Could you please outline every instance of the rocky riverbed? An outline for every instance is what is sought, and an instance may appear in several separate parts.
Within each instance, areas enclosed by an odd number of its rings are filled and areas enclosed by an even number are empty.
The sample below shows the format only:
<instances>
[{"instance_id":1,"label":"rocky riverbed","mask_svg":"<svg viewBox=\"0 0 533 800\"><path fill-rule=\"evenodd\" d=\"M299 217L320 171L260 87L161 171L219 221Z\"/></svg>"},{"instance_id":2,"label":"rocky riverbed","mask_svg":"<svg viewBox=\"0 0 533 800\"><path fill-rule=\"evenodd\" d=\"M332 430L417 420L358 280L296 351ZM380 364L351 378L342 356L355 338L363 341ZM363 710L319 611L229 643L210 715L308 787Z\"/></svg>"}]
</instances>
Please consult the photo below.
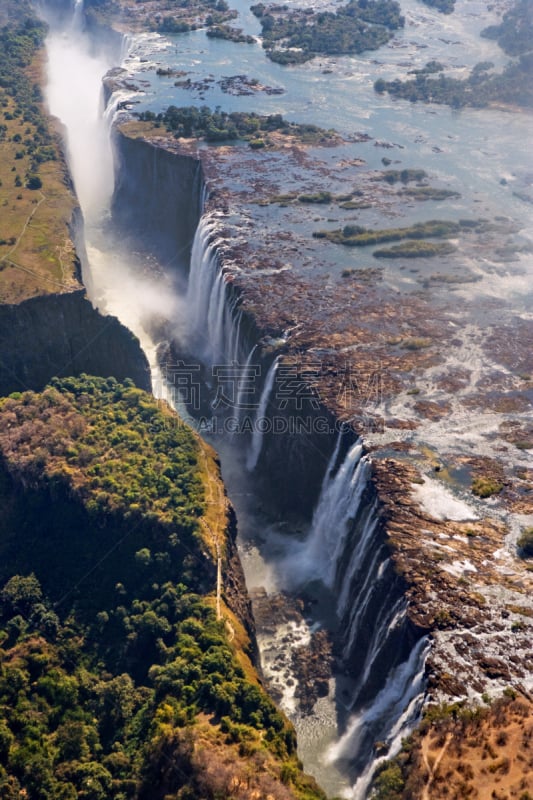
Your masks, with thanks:
<instances>
[{"instance_id":1,"label":"rocky riverbed","mask_svg":"<svg viewBox=\"0 0 533 800\"><path fill-rule=\"evenodd\" d=\"M252 317L265 343L275 342L283 362L302 374L324 406L361 433L372 456L375 485L382 505L396 568L406 581L410 616L419 628L432 632L433 645L428 663L429 689L432 698L474 696L511 685L528 687L531 665L529 600L532 578L528 562L517 554L516 539L533 519L532 471L530 463L533 325L518 290L527 285L527 264L518 225L507 217L481 218L474 214L453 238L455 250L443 257L420 259L399 258L389 267L373 257L373 246L349 247L312 236L315 232L354 224L369 229L398 228L417 219L453 218L453 201L420 203L404 193L409 182L391 183L384 171L367 169L355 143L340 141L308 146L297 140L270 135L260 153L240 145L213 147L166 138L157 130L131 123L121 126L123 134L139 136L152 146L200 159L208 190L206 212L216 217L218 248L225 280L239 294L239 307ZM443 187L436 177L427 174L417 184Z\"/></svg>"}]
</instances>

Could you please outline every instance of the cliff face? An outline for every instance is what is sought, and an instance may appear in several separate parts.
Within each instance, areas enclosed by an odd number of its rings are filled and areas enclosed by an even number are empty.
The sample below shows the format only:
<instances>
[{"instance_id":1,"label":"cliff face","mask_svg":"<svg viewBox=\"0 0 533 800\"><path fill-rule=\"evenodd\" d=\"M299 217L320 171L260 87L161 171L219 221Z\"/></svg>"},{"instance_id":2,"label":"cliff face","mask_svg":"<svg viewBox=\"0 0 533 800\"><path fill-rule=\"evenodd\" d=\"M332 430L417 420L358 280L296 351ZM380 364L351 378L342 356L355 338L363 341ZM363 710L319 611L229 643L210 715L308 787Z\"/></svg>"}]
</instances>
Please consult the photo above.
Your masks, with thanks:
<instances>
[{"instance_id":1,"label":"cliff face","mask_svg":"<svg viewBox=\"0 0 533 800\"><path fill-rule=\"evenodd\" d=\"M494 446L493 458L469 451L457 433L467 413L490 402L473 387L457 396L459 382L469 378L440 347L447 340L445 312L433 310L434 293L402 295L399 315L397 289L386 284L381 269L350 269L340 272L335 253L317 237L305 239L291 228L283 237L250 205L280 203L280 159L286 159L286 173L301 169L302 183L311 177L315 162L287 149L255 155L228 148L196 148L189 142L164 141L158 131L133 131L132 149L157 163L156 148L167 149L169 171L179 172L184 158L200 158L210 193L193 252L189 286L199 285L195 309L204 363L244 362L256 344L255 363L261 366L259 382L264 393L274 359L279 356L278 378L261 408L273 431L264 433L252 461L255 475L272 508L286 514L288 509L310 516L325 474L332 483L335 470L327 465L334 447L336 420L347 419L371 441L372 471L360 509L337 517L334 503L322 527L332 536L313 563L335 564L335 574L325 576L339 603L341 664L360 681L356 703L393 693L393 683L401 684L403 702L416 678L426 675L429 700L460 698L463 704L485 693L496 695L506 686L529 688L530 660L526 644L531 625L527 603L531 569L516 556L516 533L531 520L531 471L522 452L529 444L525 394L512 405L508 389L501 384L497 408L504 447ZM526 329L522 338L514 337L513 385L522 391L531 371ZM481 331L488 375L494 369L491 351L499 346L503 362L511 364L507 342ZM437 403L430 392L420 398L419 375L442 369ZM313 246L316 266L327 264L327 274L317 277L301 254ZM370 201L376 204L375 178L357 176ZM479 481L494 485L495 496L489 502L476 488ZM291 425L300 416L310 428L292 436ZM157 183L147 189L150 205L163 196ZM456 438L441 437L441 426L446 418ZM409 674L388 669L401 661L412 670ZM332 168L331 195L341 193ZM472 250L476 257L485 232L480 232ZM130 192L128 200L142 211L140 199ZM462 356L463 340L448 342ZM352 491L352 482L336 499L341 502ZM502 466L498 453L508 451L511 458ZM295 201L290 213L306 217ZM245 187L232 191L237 174ZM422 633L427 633L432 645L429 655ZM386 741L390 728L377 736L376 741ZM344 552L336 551L341 538Z\"/></svg>"},{"instance_id":2,"label":"cliff face","mask_svg":"<svg viewBox=\"0 0 533 800\"><path fill-rule=\"evenodd\" d=\"M143 142L125 136L118 131L114 137L116 180L112 208L114 222L133 237L142 240L144 246L151 247L174 266L185 269L189 262L192 244L200 213L201 192L203 184L200 160L187 157L178 157L162 148L146 146Z\"/></svg>"},{"instance_id":3,"label":"cliff face","mask_svg":"<svg viewBox=\"0 0 533 800\"><path fill-rule=\"evenodd\" d=\"M77 375L82 372L121 379L129 377L140 387L148 390L150 386L150 375L147 361L135 337L114 317L105 317L92 307L82 289L68 294L55 294L32 298L17 305L0 305L0 395L31 389L40 389L54 376Z\"/></svg>"}]
</instances>

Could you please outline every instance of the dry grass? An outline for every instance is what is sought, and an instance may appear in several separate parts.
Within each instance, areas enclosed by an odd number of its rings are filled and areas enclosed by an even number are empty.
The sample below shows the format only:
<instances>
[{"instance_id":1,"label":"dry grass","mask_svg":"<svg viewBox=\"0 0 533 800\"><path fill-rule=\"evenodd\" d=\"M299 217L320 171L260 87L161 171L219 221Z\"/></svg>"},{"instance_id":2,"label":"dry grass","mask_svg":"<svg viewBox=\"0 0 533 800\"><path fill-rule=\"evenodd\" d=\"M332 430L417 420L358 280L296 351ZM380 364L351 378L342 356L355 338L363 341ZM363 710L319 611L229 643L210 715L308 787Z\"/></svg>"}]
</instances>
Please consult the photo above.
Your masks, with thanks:
<instances>
[{"instance_id":1,"label":"dry grass","mask_svg":"<svg viewBox=\"0 0 533 800\"><path fill-rule=\"evenodd\" d=\"M523 800L533 796L533 702L526 697L502 697L476 715L464 712L434 721L424 734L415 736L410 758L411 762L406 788L409 797L424 800L458 800L463 797L478 800Z\"/></svg>"},{"instance_id":2,"label":"dry grass","mask_svg":"<svg viewBox=\"0 0 533 800\"><path fill-rule=\"evenodd\" d=\"M7 104L0 109L0 122L7 127L5 137L0 143L0 243L0 303L17 303L36 295L69 291L79 287L76 275L76 258L69 228L76 202L71 191L65 163L57 142L57 160L41 164L38 175L42 182L42 189L32 190L25 187L26 177L30 169L30 158L23 143L35 135L34 125L19 118L6 119L5 115L12 115L16 108L13 98L7 98ZM30 69L33 78L41 73L42 53ZM20 137L20 141L14 141L14 137Z\"/></svg>"}]
</instances>

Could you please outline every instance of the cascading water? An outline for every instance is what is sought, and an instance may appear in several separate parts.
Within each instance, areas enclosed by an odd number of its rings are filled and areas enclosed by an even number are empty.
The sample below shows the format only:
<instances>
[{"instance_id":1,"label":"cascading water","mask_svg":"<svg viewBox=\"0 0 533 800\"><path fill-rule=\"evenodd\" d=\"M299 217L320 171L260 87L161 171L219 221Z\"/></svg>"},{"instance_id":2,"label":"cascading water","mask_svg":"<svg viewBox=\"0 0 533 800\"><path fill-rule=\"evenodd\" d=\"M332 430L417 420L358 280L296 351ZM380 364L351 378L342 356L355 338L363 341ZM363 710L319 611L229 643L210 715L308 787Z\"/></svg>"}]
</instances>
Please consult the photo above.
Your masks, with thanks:
<instances>
[{"instance_id":1,"label":"cascading water","mask_svg":"<svg viewBox=\"0 0 533 800\"><path fill-rule=\"evenodd\" d=\"M399 594L390 601L391 563L379 535L378 506L369 489L371 465L359 441L352 445L339 466L345 442L340 435L324 477L322 490L307 541L302 546L290 545L298 552L299 562L294 570L300 582L319 578L336 596L339 629L344 631L342 663L357 679L355 716L349 721L344 734L328 755L346 767L346 774L354 775L354 764L362 774L352 796L363 798L373 770L372 743L378 737L394 747L418 710L423 682L423 665L427 645L418 642L404 661L390 661L394 669L389 669L390 643L396 643L405 625L405 606ZM258 353L255 348L244 350L238 297L226 280L218 253L218 215L209 213L202 216L194 237L185 310L180 310L179 300L168 287L143 278L132 267L132 255L123 251L101 226L113 188L108 126L99 114L102 78L111 65L106 57L95 56L78 27L82 9L80 1L72 25L60 31L53 29L48 39L49 71L48 99L52 112L61 118L68 129L69 161L85 219L90 271L96 298L103 309L115 314L137 334L151 358L151 366L156 374L155 345L141 323L148 315L157 313L174 320L180 313L187 319L187 343L206 365L238 363L242 356L249 368ZM259 421L266 417L280 359L275 359L266 373L247 459L247 469L254 471L263 451L264 439ZM119 102L125 98L113 97L106 113L109 122ZM373 672L379 672L379 681L371 682ZM355 658L357 651L364 654L363 659Z\"/></svg>"},{"instance_id":2,"label":"cascading water","mask_svg":"<svg viewBox=\"0 0 533 800\"><path fill-rule=\"evenodd\" d=\"M240 422L243 416L243 412L247 410L249 389L251 384L255 383L255 378L258 377L259 367L252 363L258 349L258 345L254 344L249 353L244 364L240 385L237 394L237 400L236 404L237 408L238 421Z\"/></svg>"},{"instance_id":3,"label":"cascading water","mask_svg":"<svg viewBox=\"0 0 533 800\"><path fill-rule=\"evenodd\" d=\"M216 215L205 214L201 218L193 242L186 300L189 347L203 362L211 366L217 363L230 365L239 362L240 344L240 327L241 313L237 310L238 296L231 296L223 271L220 266L218 253L217 222Z\"/></svg>"},{"instance_id":4,"label":"cascading water","mask_svg":"<svg viewBox=\"0 0 533 800\"><path fill-rule=\"evenodd\" d=\"M424 699L425 671L425 661L430 648L426 638L422 638L413 649L408 659L390 671L385 685L372 702L354 715L338 742L329 749L328 756L329 760L346 764L347 770L354 770L354 755L357 755L356 762L358 776L349 794L350 800L365 800L372 779L379 765L399 752L402 741L412 728L419 716ZM384 754L377 756L372 752L374 742L380 742Z\"/></svg>"},{"instance_id":5,"label":"cascading water","mask_svg":"<svg viewBox=\"0 0 533 800\"><path fill-rule=\"evenodd\" d=\"M262 450L265 430L265 422L267 422L267 416L268 407L275 381L280 359L277 356L272 363L267 373L254 422L253 428L252 439L246 461L246 467L251 472L256 468Z\"/></svg>"},{"instance_id":6,"label":"cascading water","mask_svg":"<svg viewBox=\"0 0 533 800\"><path fill-rule=\"evenodd\" d=\"M74 0L73 21L73 29L80 29L82 23L83 7L84 0Z\"/></svg>"},{"instance_id":7,"label":"cascading water","mask_svg":"<svg viewBox=\"0 0 533 800\"><path fill-rule=\"evenodd\" d=\"M76 191L86 222L97 219L108 206L113 189L113 163L108 133L101 116L102 77L111 65L104 54L93 54L81 28L83 4L78 0L72 18L60 31L52 25L47 39L48 71L47 101L51 110L68 128L67 149L68 160Z\"/></svg>"},{"instance_id":8,"label":"cascading water","mask_svg":"<svg viewBox=\"0 0 533 800\"><path fill-rule=\"evenodd\" d=\"M359 441L352 445L339 469L334 473L343 434L339 434L336 446L326 472L319 500L314 513L305 554L307 569L311 572L318 570L321 578L328 587L333 588L336 566L344 550L344 542L347 535L350 521L357 512L366 483L370 467L368 459L363 456L363 446Z\"/></svg>"},{"instance_id":9,"label":"cascading water","mask_svg":"<svg viewBox=\"0 0 533 800\"><path fill-rule=\"evenodd\" d=\"M376 758L373 749L375 741L385 742L392 753L412 726L421 708L424 688L424 665L429 647L426 638L414 642L406 630L407 601L397 583L385 538L380 530L379 504L370 487L371 463L359 440L350 447L340 466L336 469L342 445L341 432L325 473L321 494L314 513L310 533L302 551L298 556L301 577L319 577L335 596L343 667L355 680L351 706L355 711L339 741L329 749L328 758L349 773L359 776L352 792L346 795L358 800L363 800L376 769L383 757ZM295 561L290 557L287 571L294 572Z\"/></svg>"},{"instance_id":10,"label":"cascading water","mask_svg":"<svg viewBox=\"0 0 533 800\"><path fill-rule=\"evenodd\" d=\"M78 239L83 233L82 275L90 300L102 313L115 315L138 337L150 363L153 385L161 388L156 357L156 345L148 329L150 319L157 314L172 318L178 315L179 300L160 276L155 280L148 274L146 261L125 248L121 237L114 237L109 224L109 210L114 187L113 153L110 134L114 115L120 103L132 95L121 92L112 96L104 110L102 79L116 62L108 47L99 48L83 29L83 1L77 0L70 19L63 17L60 22L44 8L44 15L49 23L49 33L46 40L47 57L47 78L46 97L50 112L60 119L66 130L67 159L84 221L83 231L77 231ZM121 43L117 38L117 61L120 57Z\"/></svg>"}]
</instances>

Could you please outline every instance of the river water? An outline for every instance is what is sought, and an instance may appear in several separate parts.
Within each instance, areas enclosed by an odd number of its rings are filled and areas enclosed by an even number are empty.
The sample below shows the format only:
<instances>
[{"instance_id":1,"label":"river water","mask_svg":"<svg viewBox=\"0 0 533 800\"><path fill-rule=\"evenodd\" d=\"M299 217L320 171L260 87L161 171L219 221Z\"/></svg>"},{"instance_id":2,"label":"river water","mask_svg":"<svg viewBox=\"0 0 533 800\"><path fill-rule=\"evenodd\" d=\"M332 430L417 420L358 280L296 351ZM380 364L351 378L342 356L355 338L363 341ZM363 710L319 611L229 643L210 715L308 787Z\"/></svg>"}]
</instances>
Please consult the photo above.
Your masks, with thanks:
<instances>
[{"instance_id":1,"label":"river water","mask_svg":"<svg viewBox=\"0 0 533 800\"><path fill-rule=\"evenodd\" d=\"M533 156L530 146L533 124L531 115L489 110L452 110L447 107L393 100L386 95L377 96L373 89L374 80L407 77L410 70L419 68L429 61L436 60L451 68L454 75L466 74L475 63L490 60L498 67L508 61L496 43L479 37L479 31L495 20L484 3L458 0L454 15L442 15L414 0L404 0L401 4L407 24L386 47L355 57L319 58L298 67L284 67L269 61L260 45L235 44L224 40L206 38L204 31L190 32L170 39L167 48L150 54L150 44L127 59L125 65L141 83L144 93L137 108L158 111L170 105L218 105L226 111L252 110L262 113L282 113L289 119L335 129L346 135L364 131L377 140L394 144L391 155L409 166L420 166L435 175L446 179L468 199L474 197L494 208L525 220L532 215L512 194L513 181L533 169ZM257 79L262 85L285 90L283 95L272 95L257 91L254 96L232 96L223 92L219 82L222 78L241 74ZM156 75L154 64L185 71L193 84L208 78L207 88L194 90L175 87L176 78ZM384 151L370 142L358 148L370 168L380 168ZM242 1L232 5L243 10L234 24L255 35L259 26ZM510 181L506 187L499 184L502 177ZM161 39L157 47L165 47Z\"/></svg>"},{"instance_id":2,"label":"river water","mask_svg":"<svg viewBox=\"0 0 533 800\"><path fill-rule=\"evenodd\" d=\"M346 135L364 132L372 138L353 147L370 169L381 169L384 154L405 167L421 167L462 195L449 212L454 216L468 213L504 214L518 221L524 236L532 239L531 206L514 195L533 174L533 154L530 146L533 123L531 115L492 110L451 110L446 107L412 104L376 95L372 89L375 79L399 77L435 58L460 75L477 62L489 60L500 66L507 61L495 43L478 38L480 30L497 19L482 1L458 0L455 14L446 17L413 0L401 0L406 25L385 48L356 57L322 58L298 67L282 67L269 61L260 45L238 44L206 37L203 30L166 38L150 34L129 39L122 63L139 90L129 97L133 109L159 111L170 105L219 105L224 109L284 114L288 119L335 128ZM165 391L157 366L151 320L155 313L177 321L185 318L183 288L146 253L131 253L114 239L107 220L113 185L109 125L101 106L101 80L121 58L91 45L74 24L52 32L48 38L48 103L67 128L71 170L86 222L87 261L83 275L92 300L103 312L117 315L140 339L152 365L155 392ZM237 456L222 443L223 474L239 516L241 552L249 586L273 592L284 589L287 581L279 565L285 564L294 541L285 526L275 525L257 507L243 455ZM319 700L312 717L302 717L295 711L294 694L281 680L285 708L296 720L304 766L314 773L329 793L361 800L367 790L342 767L353 719L340 731L333 696ZM223 91L220 80L241 74L284 93L235 96ZM285 647L276 637L260 636L266 672L275 680L275 663ZM239 17L234 24L257 37L260 26L243 0L236 1ZM176 78L156 75L157 66L185 71L197 88L186 89L174 86ZM291 625L281 633L295 645L308 641L312 625Z\"/></svg>"}]
</instances>

